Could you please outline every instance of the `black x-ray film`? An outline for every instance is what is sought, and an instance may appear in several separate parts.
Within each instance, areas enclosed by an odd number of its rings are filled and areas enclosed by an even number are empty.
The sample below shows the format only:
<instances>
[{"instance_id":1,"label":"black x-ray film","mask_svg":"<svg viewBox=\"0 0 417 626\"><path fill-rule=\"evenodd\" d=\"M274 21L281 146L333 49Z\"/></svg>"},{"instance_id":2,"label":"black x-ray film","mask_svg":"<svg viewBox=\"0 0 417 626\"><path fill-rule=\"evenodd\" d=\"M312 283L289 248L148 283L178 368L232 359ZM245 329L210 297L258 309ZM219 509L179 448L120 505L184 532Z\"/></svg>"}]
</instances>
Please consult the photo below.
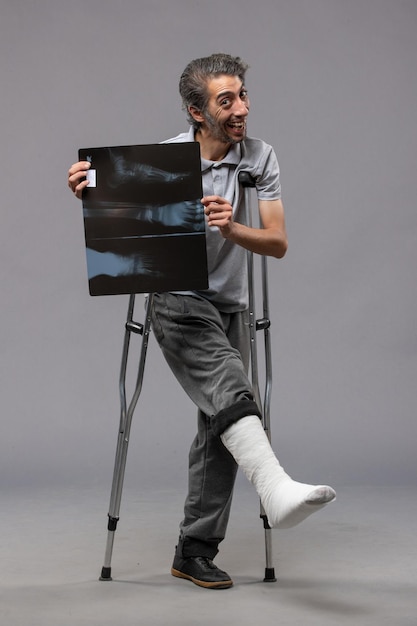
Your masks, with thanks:
<instances>
[{"instance_id":1,"label":"black x-ray film","mask_svg":"<svg viewBox=\"0 0 417 626\"><path fill-rule=\"evenodd\" d=\"M91 295L101 295L207 289L208 285L204 211L200 201L202 194L201 171L199 143L184 143L139 145L79 149L79 159L92 163L88 175L89 185L84 191L82 200L85 234L89 290Z\"/></svg>"}]
</instances>

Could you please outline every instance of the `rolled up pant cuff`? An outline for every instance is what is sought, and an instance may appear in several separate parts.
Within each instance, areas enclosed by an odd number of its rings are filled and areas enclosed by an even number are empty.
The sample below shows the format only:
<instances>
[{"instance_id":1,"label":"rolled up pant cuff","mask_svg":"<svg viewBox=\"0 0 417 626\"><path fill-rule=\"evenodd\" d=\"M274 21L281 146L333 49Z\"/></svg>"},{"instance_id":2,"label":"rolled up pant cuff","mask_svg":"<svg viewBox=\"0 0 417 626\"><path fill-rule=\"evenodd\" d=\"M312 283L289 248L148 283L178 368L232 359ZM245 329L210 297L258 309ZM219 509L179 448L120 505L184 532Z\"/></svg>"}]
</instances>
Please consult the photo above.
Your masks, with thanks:
<instances>
[{"instance_id":1,"label":"rolled up pant cuff","mask_svg":"<svg viewBox=\"0 0 417 626\"><path fill-rule=\"evenodd\" d=\"M239 401L230 407L222 410L210 419L212 431L215 435L220 436L227 428L240 419L249 415L256 415L261 419L262 415L256 403L252 400L248 399L244 399Z\"/></svg>"}]
</instances>

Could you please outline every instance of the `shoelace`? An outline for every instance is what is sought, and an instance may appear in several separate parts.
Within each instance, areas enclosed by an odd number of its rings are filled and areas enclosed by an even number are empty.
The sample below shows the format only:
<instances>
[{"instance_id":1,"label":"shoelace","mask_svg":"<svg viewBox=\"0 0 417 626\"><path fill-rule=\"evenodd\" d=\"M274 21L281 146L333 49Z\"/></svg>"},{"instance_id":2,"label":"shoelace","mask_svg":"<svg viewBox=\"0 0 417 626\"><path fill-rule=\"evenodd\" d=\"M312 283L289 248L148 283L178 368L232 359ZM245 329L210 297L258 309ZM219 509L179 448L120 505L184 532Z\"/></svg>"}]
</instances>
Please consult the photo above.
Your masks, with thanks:
<instances>
[{"instance_id":1,"label":"shoelace","mask_svg":"<svg viewBox=\"0 0 417 626\"><path fill-rule=\"evenodd\" d=\"M207 557L197 557L196 560L202 566L208 569L217 569L212 560Z\"/></svg>"}]
</instances>

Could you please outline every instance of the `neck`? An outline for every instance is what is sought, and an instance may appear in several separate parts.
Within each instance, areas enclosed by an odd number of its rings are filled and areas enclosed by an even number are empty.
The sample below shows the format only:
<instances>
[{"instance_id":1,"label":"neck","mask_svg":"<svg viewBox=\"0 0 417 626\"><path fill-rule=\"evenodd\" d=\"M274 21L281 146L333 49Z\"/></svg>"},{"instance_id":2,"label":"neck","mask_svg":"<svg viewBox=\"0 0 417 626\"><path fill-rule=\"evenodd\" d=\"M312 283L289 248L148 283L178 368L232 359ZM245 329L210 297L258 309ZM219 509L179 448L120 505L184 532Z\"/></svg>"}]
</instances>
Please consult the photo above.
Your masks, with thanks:
<instances>
[{"instance_id":1,"label":"neck","mask_svg":"<svg viewBox=\"0 0 417 626\"><path fill-rule=\"evenodd\" d=\"M231 143L222 142L214 138L209 134L203 131L205 130L201 128L195 132L195 139L200 145L201 157L207 160L214 161L221 161L227 154L230 148Z\"/></svg>"}]
</instances>

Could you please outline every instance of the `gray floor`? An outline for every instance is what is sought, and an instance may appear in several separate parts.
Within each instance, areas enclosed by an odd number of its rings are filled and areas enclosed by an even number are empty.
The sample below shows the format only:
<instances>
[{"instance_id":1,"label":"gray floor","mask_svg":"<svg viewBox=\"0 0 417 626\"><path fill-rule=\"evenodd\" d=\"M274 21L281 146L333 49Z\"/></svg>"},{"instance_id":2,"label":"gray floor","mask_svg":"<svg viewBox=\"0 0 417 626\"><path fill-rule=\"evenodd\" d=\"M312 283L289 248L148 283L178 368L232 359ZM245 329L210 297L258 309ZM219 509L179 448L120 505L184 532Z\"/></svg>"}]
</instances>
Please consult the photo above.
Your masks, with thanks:
<instances>
[{"instance_id":1,"label":"gray floor","mask_svg":"<svg viewBox=\"0 0 417 626\"><path fill-rule=\"evenodd\" d=\"M109 492L105 489L49 489L29 492L23 488L2 496L1 533L0 611L1 623L8 626L67 626L74 624L163 625L262 624L336 626L347 624L404 626L417 624L417 543L416 538L417 488L338 488L338 501L294 529L274 532L273 539L275 566L278 582L267 584L262 582L264 567L264 542L262 526L257 516L258 504L251 488L240 485L236 493L229 533L217 561L233 578L236 585L230 590L209 591L170 576L169 572L183 497L183 493L163 492L139 494L125 488L112 561L113 582L101 582L97 579L103 563Z\"/></svg>"}]
</instances>

